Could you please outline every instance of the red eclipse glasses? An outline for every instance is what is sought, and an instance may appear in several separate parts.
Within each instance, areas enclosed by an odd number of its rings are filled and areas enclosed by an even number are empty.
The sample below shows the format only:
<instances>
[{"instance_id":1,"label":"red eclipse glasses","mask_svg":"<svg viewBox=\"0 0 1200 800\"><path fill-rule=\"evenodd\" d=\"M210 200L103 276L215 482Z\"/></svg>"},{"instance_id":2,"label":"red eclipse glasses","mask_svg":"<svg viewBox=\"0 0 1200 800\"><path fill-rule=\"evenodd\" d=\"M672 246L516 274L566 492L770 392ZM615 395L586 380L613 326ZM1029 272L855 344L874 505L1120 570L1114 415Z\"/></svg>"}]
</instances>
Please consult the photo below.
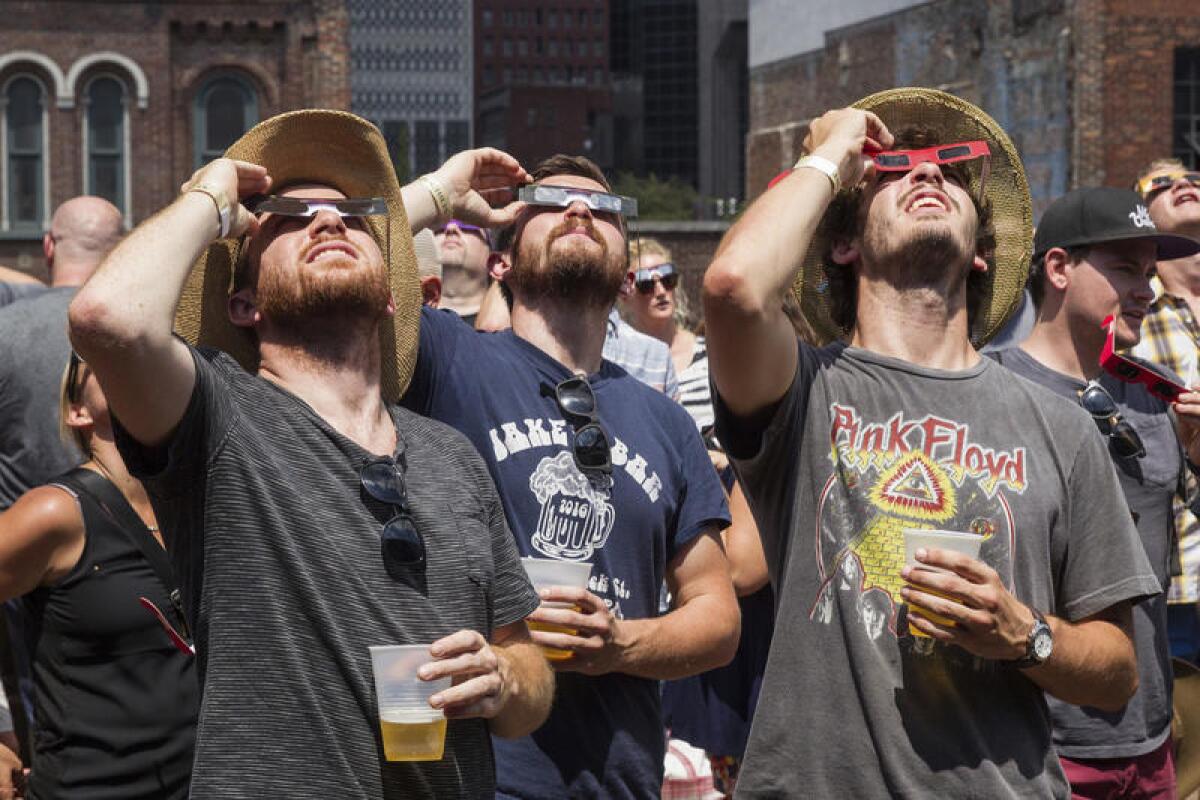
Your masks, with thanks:
<instances>
[{"instance_id":1,"label":"red eclipse glasses","mask_svg":"<svg viewBox=\"0 0 1200 800\"><path fill-rule=\"evenodd\" d=\"M1101 325L1107 329L1107 336L1100 355L1100 365L1106 372L1124 382L1144 385L1151 394L1168 403L1176 402L1179 395L1191 391L1186 387L1176 382L1173 378L1166 376L1151 368L1124 357L1115 352L1115 320L1113 316L1108 316Z\"/></svg>"},{"instance_id":2,"label":"red eclipse glasses","mask_svg":"<svg viewBox=\"0 0 1200 800\"><path fill-rule=\"evenodd\" d=\"M945 165L982 158L983 163L980 175L980 192L987 174L991 152L987 141L977 140L943 145L914 150L867 151L862 155L874 163L877 172L908 172L924 162ZM793 171L787 170L774 178L768 185L769 189Z\"/></svg>"}]
</instances>

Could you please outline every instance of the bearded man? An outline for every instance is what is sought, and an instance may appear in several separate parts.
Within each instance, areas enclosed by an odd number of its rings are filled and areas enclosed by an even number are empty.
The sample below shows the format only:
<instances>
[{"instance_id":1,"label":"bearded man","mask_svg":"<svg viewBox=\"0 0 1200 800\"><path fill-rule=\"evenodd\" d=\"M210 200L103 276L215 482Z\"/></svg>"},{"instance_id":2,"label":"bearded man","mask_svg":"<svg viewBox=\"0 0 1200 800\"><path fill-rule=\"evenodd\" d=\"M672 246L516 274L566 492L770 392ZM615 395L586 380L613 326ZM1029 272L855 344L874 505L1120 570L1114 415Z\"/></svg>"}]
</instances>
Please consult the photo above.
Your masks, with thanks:
<instances>
[{"instance_id":1,"label":"bearded man","mask_svg":"<svg viewBox=\"0 0 1200 800\"><path fill-rule=\"evenodd\" d=\"M477 446L495 479L519 550L526 556L591 564L589 587L542 589L543 606L529 617L534 641L553 652L559 678L549 721L529 738L496 742L498 796L521 798L616 797L658 798L662 789L664 742L658 681L696 674L730 661L739 634L739 614L718 532L730 522L722 490L694 425L683 408L602 357L607 318L626 274L626 220L636 212L632 199L613 195L602 172L588 159L556 155L539 165L519 194L525 205L515 221L510 256L492 271L512 303L512 329L496 333L477 333L450 312L424 310L417 367L405 404L459 429ZM414 211L426 189L418 182L405 189L414 227L461 215L457 208L430 209L423 219ZM453 159L433 176L433 183L454 186ZM664 578L672 596L671 610L659 615L659 598Z\"/></svg>"},{"instance_id":2,"label":"bearded man","mask_svg":"<svg viewBox=\"0 0 1200 800\"><path fill-rule=\"evenodd\" d=\"M181 582L204 690L190 797L478 798L493 792L494 768L489 735L520 736L537 727L547 712L553 680L522 619L539 604L519 564L494 488L475 450L454 431L394 405L410 375L417 334L419 292L406 214L381 133L367 122L344 112L309 110L280 115L259 124L193 176L173 203L129 234L70 306L71 341L105 387L124 460L148 490ZM452 677L454 685L431 696L423 718L449 717L442 759L408 763L384 759L369 646L430 645L422 679ZM496 151L479 151L471 170L524 177L517 162ZM515 209L492 211L481 201L484 222L504 223Z\"/></svg>"},{"instance_id":3,"label":"bearded man","mask_svg":"<svg viewBox=\"0 0 1200 800\"><path fill-rule=\"evenodd\" d=\"M1032 213L1023 169L1012 143L992 119L962 99L929 89L903 88L882 92L813 120L804 157L731 227L704 279L710 368L717 392L717 427L757 519L777 603L777 626L738 789L738 797L1067 797L1071 794L1053 746L1044 692L1070 703L1119 710L1138 686L1129 605L1160 591L1094 423L1079 405L1009 373L975 351L1003 324L1019 300L1029 265ZM808 322L833 343L819 349L797 342L778 298L795 285ZM941 529L976 547L977 557L939 547L915 547L914 561L906 564L906 529ZM888 595L888 623L876 637L857 598L868 592ZM858 561L858 585L841 584L845 561Z\"/></svg>"}]
</instances>

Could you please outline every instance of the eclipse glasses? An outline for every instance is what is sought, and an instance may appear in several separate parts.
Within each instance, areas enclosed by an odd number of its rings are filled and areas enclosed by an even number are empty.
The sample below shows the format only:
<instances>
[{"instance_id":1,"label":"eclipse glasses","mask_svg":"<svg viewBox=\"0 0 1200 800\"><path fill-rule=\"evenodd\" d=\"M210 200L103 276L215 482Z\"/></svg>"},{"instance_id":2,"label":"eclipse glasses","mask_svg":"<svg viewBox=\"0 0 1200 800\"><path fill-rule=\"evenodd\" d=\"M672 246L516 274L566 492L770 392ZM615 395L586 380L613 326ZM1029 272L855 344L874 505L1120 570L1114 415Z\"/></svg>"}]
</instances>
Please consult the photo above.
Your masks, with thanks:
<instances>
[{"instance_id":1,"label":"eclipse glasses","mask_svg":"<svg viewBox=\"0 0 1200 800\"><path fill-rule=\"evenodd\" d=\"M388 213L387 201L383 197L330 199L320 198L304 198L285 196L264 196L260 195L248 199L245 204L248 210L255 214L269 213L283 216L312 217L322 211L331 211L342 218L384 215Z\"/></svg>"},{"instance_id":2,"label":"eclipse glasses","mask_svg":"<svg viewBox=\"0 0 1200 800\"><path fill-rule=\"evenodd\" d=\"M1142 364L1126 358L1115 352L1115 320L1113 316L1108 316L1101 325L1107 329L1107 336L1100 355L1100 365L1105 371L1124 382L1142 384L1151 394L1168 403L1174 403L1180 394L1190 392L1188 388L1176 382L1174 378Z\"/></svg>"},{"instance_id":3,"label":"eclipse glasses","mask_svg":"<svg viewBox=\"0 0 1200 800\"><path fill-rule=\"evenodd\" d=\"M1144 199L1149 199L1150 195L1169 188L1180 179L1184 180L1193 187L1200 188L1200 172L1176 170L1170 172L1147 176L1138 181L1136 189Z\"/></svg>"},{"instance_id":4,"label":"eclipse glasses","mask_svg":"<svg viewBox=\"0 0 1200 800\"><path fill-rule=\"evenodd\" d=\"M910 150L864 151L863 158L873 163L877 172L890 173L908 172L923 163L933 163L941 166L979 159L983 159L978 180L980 192L987 176L991 153L987 141L977 140L942 145L926 148ZM775 177L767 187L771 188L794 170L786 170Z\"/></svg>"},{"instance_id":5,"label":"eclipse glasses","mask_svg":"<svg viewBox=\"0 0 1200 800\"><path fill-rule=\"evenodd\" d=\"M637 217L637 202L634 198L586 189L540 184L535 183L521 186L518 191L518 199L531 205L560 208L566 208L575 202L583 202L591 211L619 215L628 219Z\"/></svg>"}]
</instances>

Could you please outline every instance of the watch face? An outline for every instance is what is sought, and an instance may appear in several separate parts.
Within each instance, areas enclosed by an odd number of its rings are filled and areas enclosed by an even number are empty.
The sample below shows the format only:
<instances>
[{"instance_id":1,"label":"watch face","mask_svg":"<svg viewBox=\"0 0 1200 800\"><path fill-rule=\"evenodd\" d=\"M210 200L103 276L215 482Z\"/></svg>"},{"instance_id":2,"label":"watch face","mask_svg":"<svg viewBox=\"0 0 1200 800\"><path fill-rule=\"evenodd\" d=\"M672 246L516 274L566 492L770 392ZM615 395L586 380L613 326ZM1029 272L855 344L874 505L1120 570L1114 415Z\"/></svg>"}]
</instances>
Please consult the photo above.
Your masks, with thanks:
<instances>
[{"instance_id":1,"label":"watch face","mask_svg":"<svg viewBox=\"0 0 1200 800\"><path fill-rule=\"evenodd\" d=\"M1052 637L1048 629L1037 633L1034 638L1033 647L1034 656L1041 662L1046 661L1050 656L1052 651L1053 643Z\"/></svg>"}]
</instances>

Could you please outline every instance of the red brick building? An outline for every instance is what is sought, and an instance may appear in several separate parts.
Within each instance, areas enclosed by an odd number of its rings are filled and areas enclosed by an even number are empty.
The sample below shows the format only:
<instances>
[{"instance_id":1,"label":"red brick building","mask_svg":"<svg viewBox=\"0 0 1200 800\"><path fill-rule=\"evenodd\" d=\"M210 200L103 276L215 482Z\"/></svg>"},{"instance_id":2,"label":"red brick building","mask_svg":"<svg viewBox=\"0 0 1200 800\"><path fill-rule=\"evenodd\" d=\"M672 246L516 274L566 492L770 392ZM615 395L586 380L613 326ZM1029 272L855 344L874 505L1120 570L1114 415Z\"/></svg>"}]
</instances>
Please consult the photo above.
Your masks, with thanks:
<instances>
[{"instance_id":1,"label":"red brick building","mask_svg":"<svg viewBox=\"0 0 1200 800\"><path fill-rule=\"evenodd\" d=\"M74 2L4 2L0 19L0 249L0 263L42 274L41 236L57 203L85 192L109 197L134 225L167 203L194 168L218 154L254 122L286 110L314 106L347 109L350 104L347 16L341 0L274 1Z\"/></svg>"}]
</instances>

